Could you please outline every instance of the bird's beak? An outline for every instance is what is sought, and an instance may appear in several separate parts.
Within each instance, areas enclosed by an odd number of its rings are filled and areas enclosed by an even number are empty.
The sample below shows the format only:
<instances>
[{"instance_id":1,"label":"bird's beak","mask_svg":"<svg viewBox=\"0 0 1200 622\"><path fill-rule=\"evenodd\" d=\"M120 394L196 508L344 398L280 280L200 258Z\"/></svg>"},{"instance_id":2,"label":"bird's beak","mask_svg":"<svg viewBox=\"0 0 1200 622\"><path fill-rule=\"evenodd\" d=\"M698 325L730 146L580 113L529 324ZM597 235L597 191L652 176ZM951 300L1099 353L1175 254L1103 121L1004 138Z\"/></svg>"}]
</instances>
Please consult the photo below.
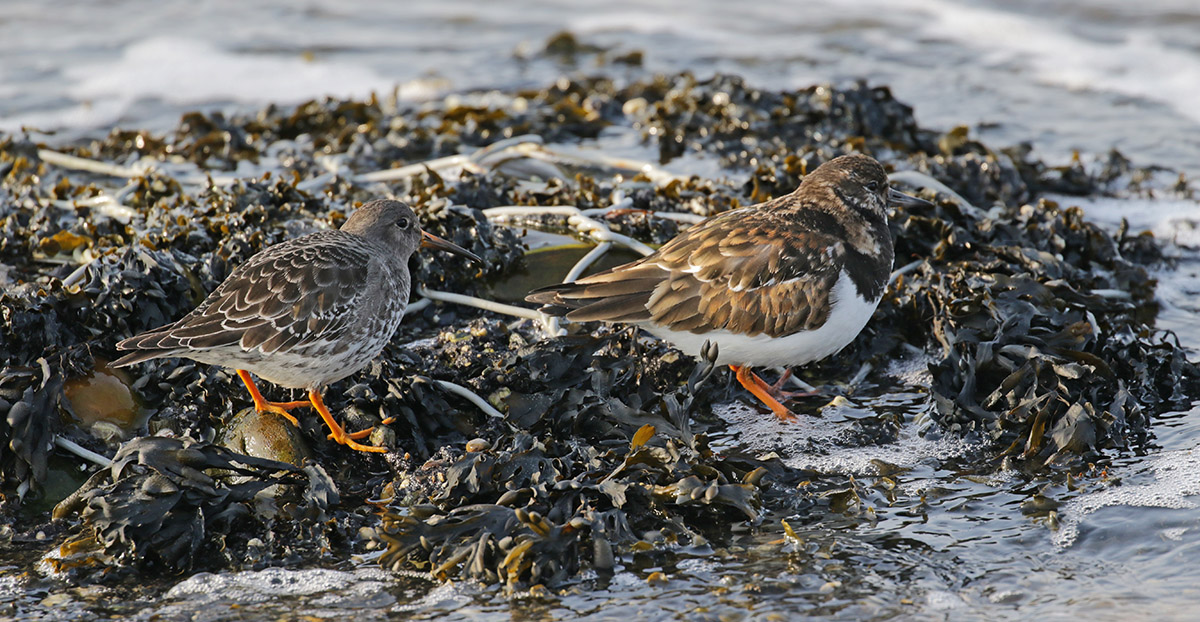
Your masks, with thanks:
<instances>
[{"instance_id":1,"label":"bird's beak","mask_svg":"<svg viewBox=\"0 0 1200 622\"><path fill-rule=\"evenodd\" d=\"M478 264L482 265L483 261L478 256L455 244L435 235L422 231L421 233L422 237L421 248L432 248L449 252L463 256Z\"/></svg>"},{"instance_id":2,"label":"bird's beak","mask_svg":"<svg viewBox=\"0 0 1200 622\"><path fill-rule=\"evenodd\" d=\"M894 189L889 188L888 201L890 205L907 208L930 207L935 207L931 202L907 194Z\"/></svg>"}]
</instances>

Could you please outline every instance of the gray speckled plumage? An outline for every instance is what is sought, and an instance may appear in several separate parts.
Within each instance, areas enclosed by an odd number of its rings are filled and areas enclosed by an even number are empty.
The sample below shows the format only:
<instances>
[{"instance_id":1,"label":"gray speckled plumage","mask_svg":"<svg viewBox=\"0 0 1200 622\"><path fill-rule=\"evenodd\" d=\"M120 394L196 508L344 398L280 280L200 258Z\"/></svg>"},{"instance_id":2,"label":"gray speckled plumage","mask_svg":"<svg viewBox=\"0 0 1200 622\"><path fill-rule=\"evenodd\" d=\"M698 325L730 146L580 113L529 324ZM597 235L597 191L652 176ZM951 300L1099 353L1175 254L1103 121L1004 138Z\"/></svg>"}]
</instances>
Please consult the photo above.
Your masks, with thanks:
<instances>
[{"instance_id":1,"label":"gray speckled plumage","mask_svg":"<svg viewBox=\"0 0 1200 622\"><path fill-rule=\"evenodd\" d=\"M160 357L183 357L201 362L247 370L266 380L284 387L316 389L349 376L377 356L399 325L407 305L410 283L407 261L423 240L417 217L407 205L399 201L377 200L361 207L337 230L320 232L271 246L238 267L194 310L176 322L119 342L117 349L134 351L112 363L118 367Z\"/></svg>"}]
</instances>

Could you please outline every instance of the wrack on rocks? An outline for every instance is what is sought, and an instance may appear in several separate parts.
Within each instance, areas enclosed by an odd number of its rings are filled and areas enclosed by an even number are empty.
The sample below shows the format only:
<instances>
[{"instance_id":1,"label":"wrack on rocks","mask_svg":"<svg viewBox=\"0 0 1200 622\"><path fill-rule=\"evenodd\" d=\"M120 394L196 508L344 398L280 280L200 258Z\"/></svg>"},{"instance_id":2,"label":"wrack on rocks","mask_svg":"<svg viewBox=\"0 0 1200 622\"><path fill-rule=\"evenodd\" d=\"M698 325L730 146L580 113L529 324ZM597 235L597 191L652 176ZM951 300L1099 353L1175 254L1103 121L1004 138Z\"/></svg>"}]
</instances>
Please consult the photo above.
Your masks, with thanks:
<instances>
[{"instance_id":1,"label":"wrack on rocks","mask_svg":"<svg viewBox=\"0 0 1200 622\"><path fill-rule=\"evenodd\" d=\"M81 488L54 508L55 519L79 515L86 527L81 536L59 548L60 555L47 560L60 572L97 570L92 565L98 562L116 567L157 568L176 573L201 568L253 565L264 557L314 557L328 547L330 510L339 503L338 489L322 468L312 462L300 468L291 464L237 454L221 447L178 438L142 437L125 443L117 453L110 468L97 472Z\"/></svg>"},{"instance_id":2,"label":"wrack on rocks","mask_svg":"<svg viewBox=\"0 0 1200 622\"><path fill-rule=\"evenodd\" d=\"M898 342L917 344L941 354L931 366L935 419L948 431L1000 443L1006 454L1030 467L1095 459L1099 450L1145 441L1152 415L1171 409L1185 409L1200 391L1200 369L1170 335L1152 328L1157 307L1148 270L1125 257L1156 257L1159 251L1149 238L1121 233L1114 237L1085 220L1079 208L1063 208L1049 201L995 209L986 214L945 200L932 208L898 212L892 220L899 262L921 261L919 269L900 278L889 292L862 343L861 353L879 352Z\"/></svg>"},{"instance_id":3,"label":"wrack on rocks","mask_svg":"<svg viewBox=\"0 0 1200 622\"><path fill-rule=\"evenodd\" d=\"M22 136L0 136L0 432L3 486L34 487L44 478L55 434L104 453L111 449L72 427L62 385L111 361L117 340L181 316L243 260L271 243L340 224L355 205L387 194L413 203L425 227L485 258L484 274L437 253L417 256L414 279L431 288L489 296L489 283L526 263L516 229L490 224L478 209L501 205L609 207L618 193L631 200L630 211L603 217L615 230L660 243L678 228L634 210L676 210L708 215L790 192L818 163L851 151L871 152L893 170L928 174L981 209L923 191L936 208L893 215L898 267L921 262L897 281L855 346L802 374L849 378L867 361L876 369L912 348L932 353L937 420L948 433L980 436L1033 469L1140 442L1155 414L1200 394L1195 367L1169 337L1153 331L1153 291L1144 267L1160 260L1157 243L1143 236L1106 234L1071 211L1037 200L1047 189L1087 194L1124 190L1121 180L1148 179L1114 154L1096 170L1047 168L1023 149L995 151L955 129L944 135L918 126L912 111L884 87L820 85L781 92L754 88L733 75L701 80L687 73L616 80L582 77L519 93L470 94L408 106L368 101L324 100L247 115L189 114L165 137L118 129L100 139L52 147L74 156L153 167L129 180L65 170L40 158L41 146ZM399 422L376 431L393 451L386 458L357 456L323 446L318 425L303 428L347 497L389 498L387 564L515 584L559 581L579 568L609 568L611 556L674 542L725 541L730 527L771 510L772 489L793 488L799 476L772 458L712 453L707 440L719 426L704 406L730 398L722 369L708 382L691 381L695 364L661 344L608 328L544 342L531 326L454 305L432 304L407 316L395 341L367 370L333 388L327 402L338 418L358 429L393 414ZM196 444L194 465L233 463L260 475L244 488L220 480L207 488L173 474L161 476L180 491L162 521L194 527L202 506L204 537L225 543L220 554L193 553L190 543L167 560L152 560L117 536L110 558L118 563L212 568L292 558L288 549L310 541L348 558L350 537L310 536L308 518L259 517L251 491L267 479L299 480ZM676 169L670 182L594 169L521 176L521 166L453 171L424 164L528 133L556 142L606 148L607 136L637 136L663 166L690 161L721 168L707 180ZM167 421L171 430L210 440L247 396L233 375L210 366L166 359L142 365L129 385L154 414L144 432ZM93 493L102 510L134 495L155 471L152 463L130 464ZM422 377L465 385L505 414L494 419ZM83 529L118 534L122 518L95 510ZM364 181L363 175L416 164L419 173L384 183ZM366 520L358 509L329 508L337 525ZM878 372L867 380L885 388L895 383ZM217 177L247 170L254 172L220 184ZM539 161L539 173L559 166Z\"/></svg>"},{"instance_id":4,"label":"wrack on rocks","mask_svg":"<svg viewBox=\"0 0 1200 622\"><path fill-rule=\"evenodd\" d=\"M741 455L716 456L707 446L706 430L718 422L693 421L698 403L706 403L718 389L703 388L714 367L711 360L701 360L678 389L657 389L654 384L685 373L692 364L685 359L651 370L665 348L642 343L628 331L608 331L596 339L560 338L518 351L512 365L504 364L513 355L486 347L486 337L453 349L459 365L489 367L507 377L481 377L481 383L510 385L501 394L512 428L476 451L446 450L391 487L393 499L379 536L389 546L380 561L386 568L427 570L437 578L466 577L510 587L561 584L586 567L603 572L614 568L614 551L669 542L703 545L710 539L721 539L731 520L758 521L761 509L759 487L769 468ZM544 389L531 395L523 392L535 383Z\"/></svg>"}]
</instances>

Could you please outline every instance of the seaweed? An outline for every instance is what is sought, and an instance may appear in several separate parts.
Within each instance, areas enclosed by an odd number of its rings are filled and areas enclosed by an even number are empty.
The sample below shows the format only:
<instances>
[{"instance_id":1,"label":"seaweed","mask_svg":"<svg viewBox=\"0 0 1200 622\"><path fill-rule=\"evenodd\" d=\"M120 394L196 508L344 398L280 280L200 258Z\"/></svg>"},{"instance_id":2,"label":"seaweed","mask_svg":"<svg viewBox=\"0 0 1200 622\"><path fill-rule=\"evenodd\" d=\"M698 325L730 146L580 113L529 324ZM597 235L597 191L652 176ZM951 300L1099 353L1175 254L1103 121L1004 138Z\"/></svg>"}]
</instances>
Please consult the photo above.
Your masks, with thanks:
<instances>
[{"instance_id":1,"label":"seaweed","mask_svg":"<svg viewBox=\"0 0 1200 622\"><path fill-rule=\"evenodd\" d=\"M285 239L341 224L357 204L385 195L412 203L425 228L485 258L482 270L435 253L414 258L414 280L429 289L489 296L490 285L528 263L518 226L575 232L568 216L541 213L496 225L481 210L494 207L574 205L614 230L649 244L665 243L685 225L653 214L664 210L706 216L791 191L820 162L849 151L869 151L897 173L925 174L958 195L920 189L935 207L892 214L899 274L867 329L842 355L798 371L811 379L849 376L916 349L932 357L931 410L937 431L986 440L993 463L1032 472L1065 469L1150 442L1155 414L1182 407L1200 395L1200 372L1171 334L1155 330L1154 284L1147 269L1164 261L1161 241L1124 229L1112 234L1088 222L1079 210L1045 201L1043 194L1150 193L1156 175L1115 153L1054 168L1033 158L1026 146L994 151L958 127L943 133L919 127L911 109L885 88L861 83L770 92L725 74L702 80L686 73L629 80L580 76L513 93L465 93L412 105L385 98L313 101L246 114L189 113L166 135L127 129L53 148L121 168L66 172L42 146L19 136L0 136L0 483L6 491L4 521L38 521L9 512L13 501L42 484L58 441L108 453L111 439L94 438L75 421L63 383L102 370L119 338L179 318L251 254ZM591 326L547 339L540 323L436 302L412 310L381 357L325 395L333 414L354 430L394 415L394 424L376 427L369 440L392 450L383 456L348 455L326 440L317 416L299 409L300 431L328 472L239 456L209 444L250 401L231 372L183 360L157 360L139 367L129 385L154 417L134 434L175 434L134 438L60 513L57 530L74 534L65 565L82 574L116 568L209 569L312 561L382 547L382 564L520 587L565 584L589 568L606 573L620 556L682 544L727 543L733 530L779 511L864 513L859 484L832 479L795 490L822 475L788 468L775 456L712 451L709 440L724 429L709 407L734 396L728 373L630 330ZM717 162L720 178L655 174L646 168L553 160L504 150L505 139L534 132L546 143L592 144L613 129L637 136L660 163ZM854 426L849 435L865 442L893 436L896 423L882 416L877 425ZM280 482L300 493L272 510L259 493ZM546 55L606 54L560 37ZM475 392L501 415L490 417L444 382ZM380 520L376 543L350 535ZM886 388L891 381L875 370L868 380ZM329 493L337 480L341 504Z\"/></svg>"},{"instance_id":2,"label":"seaweed","mask_svg":"<svg viewBox=\"0 0 1200 622\"><path fill-rule=\"evenodd\" d=\"M282 462L237 454L225 448L184 439L145 436L125 443L116 454L109 469L96 472L84 485L55 508L55 518L79 515L91 532L64 546L60 564L68 567L94 560L94 545L115 566L130 565L141 568L158 567L178 573L215 563L205 557L223 549L224 540L236 531L242 538L267 531L275 513L287 516L298 526L306 526L309 537L321 538L329 510L340 502L336 485L318 464L298 467ZM268 488L281 485L299 490L299 503L287 508L277 508L270 497L260 496ZM281 546L298 550L303 545Z\"/></svg>"}]
</instances>

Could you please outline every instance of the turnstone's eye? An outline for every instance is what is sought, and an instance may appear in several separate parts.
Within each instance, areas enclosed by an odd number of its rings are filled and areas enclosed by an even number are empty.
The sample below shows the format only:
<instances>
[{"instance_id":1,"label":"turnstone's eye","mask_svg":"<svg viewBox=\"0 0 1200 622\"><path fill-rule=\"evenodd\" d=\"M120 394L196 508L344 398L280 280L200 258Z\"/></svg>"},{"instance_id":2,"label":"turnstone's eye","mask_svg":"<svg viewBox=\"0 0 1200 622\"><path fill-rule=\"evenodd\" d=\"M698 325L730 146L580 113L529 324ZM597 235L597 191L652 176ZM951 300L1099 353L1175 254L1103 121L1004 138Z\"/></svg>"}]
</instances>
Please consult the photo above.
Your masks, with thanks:
<instances>
[{"instance_id":1,"label":"turnstone's eye","mask_svg":"<svg viewBox=\"0 0 1200 622\"><path fill-rule=\"evenodd\" d=\"M877 192L879 189L879 181L870 181L864 186L871 192Z\"/></svg>"},{"instance_id":2,"label":"turnstone's eye","mask_svg":"<svg viewBox=\"0 0 1200 622\"><path fill-rule=\"evenodd\" d=\"M410 220L406 217L401 217L395 222L396 226L403 230L407 230L410 226Z\"/></svg>"}]
</instances>

